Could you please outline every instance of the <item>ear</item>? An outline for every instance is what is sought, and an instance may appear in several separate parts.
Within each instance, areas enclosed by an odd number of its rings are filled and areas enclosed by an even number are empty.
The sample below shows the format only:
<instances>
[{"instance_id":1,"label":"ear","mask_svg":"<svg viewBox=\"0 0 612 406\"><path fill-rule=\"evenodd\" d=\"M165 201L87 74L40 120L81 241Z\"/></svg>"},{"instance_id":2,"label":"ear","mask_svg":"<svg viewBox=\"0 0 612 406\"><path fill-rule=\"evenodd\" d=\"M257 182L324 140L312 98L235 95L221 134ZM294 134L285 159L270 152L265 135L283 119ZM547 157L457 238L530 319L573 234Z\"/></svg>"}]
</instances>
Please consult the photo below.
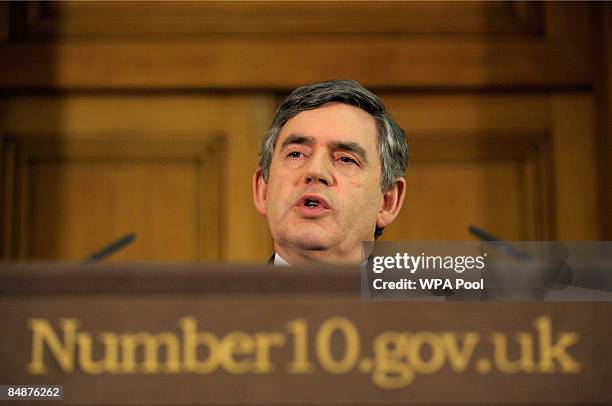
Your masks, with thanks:
<instances>
[{"instance_id":1,"label":"ear","mask_svg":"<svg viewBox=\"0 0 612 406\"><path fill-rule=\"evenodd\" d=\"M398 215L403 204L406 191L406 183L404 177L398 177L390 189L383 193L383 197L382 204L377 217L377 227L384 228L393 222Z\"/></svg>"},{"instance_id":2,"label":"ear","mask_svg":"<svg viewBox=\"0 0 612 406\"><path fill-rule=\"evenodd\" d=\"M252 185L253 193L253 198L255 206L258 212L265 217L267 214L267 195L268 185L265 181L263 177L262 168L258 167L255 171L253 177Z\"/></svg>"}]
</instances>

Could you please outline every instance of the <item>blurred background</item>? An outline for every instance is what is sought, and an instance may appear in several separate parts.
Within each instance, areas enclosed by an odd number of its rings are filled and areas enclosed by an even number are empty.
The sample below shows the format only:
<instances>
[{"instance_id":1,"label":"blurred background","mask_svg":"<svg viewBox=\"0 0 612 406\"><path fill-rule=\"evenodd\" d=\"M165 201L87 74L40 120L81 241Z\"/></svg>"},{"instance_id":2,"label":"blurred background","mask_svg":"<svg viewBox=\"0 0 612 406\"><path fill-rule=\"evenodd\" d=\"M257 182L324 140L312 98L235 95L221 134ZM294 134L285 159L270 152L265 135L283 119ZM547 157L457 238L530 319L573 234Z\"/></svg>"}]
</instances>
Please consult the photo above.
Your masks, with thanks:
<instances>
[{"instance_id":1,"label":"blurred background","mask_svg":"<svg viewBox=\"0 0 612 406\"><path fill-rule=\"evenodd\" d=\"M251 180L260 141L280 101L297 85L331 79L355 79L379 94L408 135L411 162L407 174L407 197L401 217L384 232L386 240L468 240L467 224L475 224L507 240L612 240L611 69L612 10L611 3L463 2L4 2L0 3L0 245L3 259L78 260L127 232L135 232L138 240L113 257L113 261L200 261L265 262L273 250L265 221L254 209L251 197Z\"/></svg>"}]
</instances>

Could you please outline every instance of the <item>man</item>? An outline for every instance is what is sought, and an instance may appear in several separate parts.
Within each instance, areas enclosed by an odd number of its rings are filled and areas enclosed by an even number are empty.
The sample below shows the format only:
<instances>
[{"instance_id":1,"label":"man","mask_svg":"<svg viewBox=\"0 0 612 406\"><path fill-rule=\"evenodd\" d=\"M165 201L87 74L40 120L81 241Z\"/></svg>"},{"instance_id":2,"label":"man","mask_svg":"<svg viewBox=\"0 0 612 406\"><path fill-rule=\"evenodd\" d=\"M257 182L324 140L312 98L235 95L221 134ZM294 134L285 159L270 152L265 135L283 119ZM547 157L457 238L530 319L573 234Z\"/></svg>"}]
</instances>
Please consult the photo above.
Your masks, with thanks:
<instances>
[{"instance_id":1,"label":"man","mask_svg":"<svg viewBox=\"0 0 612 406\"><path fill-rule=\"evenodd\" d=\"M354 81L337 80L303 86L293 91L278 109L261 146L259 166L253 177L253 195L256 208L267 220L274 243L275 254L272 260L275 265L320 263L362 263L362 242L375 239L397 217L403 202L406 190L404 175L407 163L407 146L404 133L386 112L384 104L378 97Z\"/></svg>"}]
</instances>

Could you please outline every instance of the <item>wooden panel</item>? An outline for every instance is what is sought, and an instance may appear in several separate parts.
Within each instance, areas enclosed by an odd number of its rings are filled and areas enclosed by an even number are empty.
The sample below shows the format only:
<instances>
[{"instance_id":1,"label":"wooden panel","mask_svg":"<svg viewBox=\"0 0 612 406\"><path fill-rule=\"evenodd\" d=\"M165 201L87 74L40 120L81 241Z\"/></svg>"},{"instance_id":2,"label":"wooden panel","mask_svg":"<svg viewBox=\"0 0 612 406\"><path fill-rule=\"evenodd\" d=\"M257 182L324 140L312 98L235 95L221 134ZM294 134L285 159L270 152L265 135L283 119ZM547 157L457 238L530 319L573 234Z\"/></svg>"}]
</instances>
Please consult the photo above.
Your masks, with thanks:
<instances>
[{"instance_id":1,"label":"wooden panel","mask_svg":"<svg viewBox=\"0 0 612 406\"><path fill-rule=\"evenodd\" d=\"M333 34L342 33L371 34L390 33L394 34L445 33L505 33L534 34L541 28L539 5L531 3L491 2L391 2L387 1L343 2L256 2L232 1L226 2L50 2L39 4L29 4L30 14L34 16L28 23L27 35L56 36L159 35L264 34Z\"/></svg>"},{"instance_id":2,"label":"wooden panel","mask_svg":"<svg viewBox=\"0 0 612 406\"><path fill-rule=\"evenodd\" d=\"M227 196L227 180L225 174L228 156L227 139L219 137L213 140L207 146L201 157L200 166L198 173L197 183L199 188L196 211L200 220L199 228L200 232L198 236L197 244L200 254L198 258L212 260L229 259L234 260L234 258L228 258L224 243L224 238L227 233L227 213L225 209ZM212 173L218 176L208 176Z\"/></svg>"},{"instance_id":3,"label":"wooden panel","mask_svg":"<svg viewBox=\"0 0 612 406\"><path fill-rule=\"evenodd\" d=\"M0 99L0 135L17 142L2 149L3 251L25 254L28 242L19 236L29 212L15 201L30 201L27 173L28 163L18 152L26 152L31 162L55 162L55 171L72 171L75 156L88 165L148 165L155 174L170 161L193 174L188 176L196 195L193 221L209 234L197 234L194 258L218 258L235 261L264 261L272 249L265 222L252 208L250 182L260 138L274 113L274 96L306 82L345 77L355 79L381 93L394 115L408 131L413 164L409 170L409 194L403 216L386 234L421 239L439 230L445 238L463 238L464 225L472 219L508 238L598 238L602 213L607 217L604 190L610 152L593 152L610 144L608 135L597 141L594 137L595 106L603 128L609 127L608 110L600 101L609 99L609 74L596 83L593 75L609 52L609 41L593 48L592 22L595 9L590 3L438 2L152 2L142 3L55 2L0 4L0 18L10 19L4 37L0 31L0 88L17 91ZM456 205L462 213L436 225L420 221L437 210L449 214L447 200L432 206L427 198L441 199L458 184L469 190ZM607 89L594 107L589 91L594 84ZM203 136L212 142L203 147L197 142ZM220 176L210 179L205 178L214 169ZM222 146L211 141L220 137L226 140ZM483 203L496 196L493 207ZM60 91L41 95L40 89Z\"/></svg>"},{"instance_id":4,"label":"wooden panel","mask_svg":"<svg viewBox=\"0 0 612 406\"><path fill-rule=\"evenodd\" d=\"M544 21L546 21L545 26L544 35L551 40L557 40L580 39L587 40L592 37L593 12L595 11L593 2L582 2L582 4L570 3L565 4L562 2L547 2L545 7L542 9Z\"/></svg>"},{"instance_id":5,"label":"wooden panel","mask_svg":"<svg viewBox=\"0 0 612 406\"><path fill-rule=\"evenodd\" d=\"M519 162L492 162L484 163L457 162L453 163L416 163L407 174L407 196L403 210L399 218L385 231L384 240L467 240L473 238L469 233L467 228L469 224L477 225L507 240L517 240L533 238L527 231L531 219L527 218L523 210L523 201L529 198L525 193L525 186L522 181L522 169Z\"/></svg>"},{"instance_id":6,"label":"wooden panel","mask_svg":"<svg viewBox=\"0 0 612 406\"><path fill-rule=\"evenodd\" d=\"M408 191L405 208L398 224L390 227L388 237L466 239L465 225L479 218L506 238L601 239L600 200L597 194L597 180L595 130L591 96L573 93L550 96L490 96L474 95L402 97L398 95L383 95L401 126L407 129L412 164L408 170ZM456 207L468 207L453 219L441 217L434 222L436 212L445 213ZM451 201L444 198L448 191L465 187L468 192ZM422 205L418 207L412 206L410 182L414 182L415 192ZM431 190L427 189L422 179L432 182ZM422 215L432 221L422 222ZM451 180L452 173L456 174L457 180ZM440 176L438 180L428 170Z\"/></svg>"},{"instance_id":7,"label":"wooden panel","mask_svg":"<svg viewBox=\"0 0 612 406\"><path fill-rule=\"evenodd\" d=\"M239 96L202 96L167 94L155 95L113 95L77 95L63 96L65 97L44 95L28 97L24 96L0 99L0 110L3 114L1 123L7 132L29 134L26 138L55 137L71 140L116 137L121 134L124 141L145 133L148 139L180 141L186 138L194 139L194 133L221 133L232 123L244 121L250 117L249 111L245 111L247 103ZM48 129L58 129L54 133Z\"/></svg>"},{"instance_id":8,"label":"wooden panel","mask_svg":"<svg viewBox=\"0 0 612 406\"><path fill-rule=\"evenodd\" d=\"M395 93L388 93L380 92L381 96L387 105L392 115L407 132L409 141L411 134L417 134L426 132L429 136L432 132L443 133L453 132L456 137L473 137L474 130L484 135L504 134L510 136L515 133L519 136L527 131L545 132L550 129L551 117L549 102L549 98L546 94L538 93L523 94L519 95L498 93L488 94L441 94L437 95L425 94L404 95Z\"/></svg>"},{"instance_id":9,"label":"wooden panel","mask_svg":"<svg viewBox=\"0 0 612 406\"><path fill-rule=\"evenodd\" d=\"M3 214L1 219L2 227L2 250L3 254L16 251L15 220L16 216L15 214L14 203L16 192L15 181L16 177L15 174L16 170L15 157L15 145L7 144L3 138L2 143L2 178L0 179L2 186L2 196L1 205Z\"/></svg>"},{"instance_id":10,"label":"wooden panel","mask_svg":"<svg viewBox=\"0 0 612 406\"><path fill-rule=\"evenodd\" d=\"M412 152L411 164L407 173L407 195L404 208L398 219L386 230L384 238L388 240L460 240L471 239L467 227L472 224L482 227L507 240L544 239L551 238L551 216L539 210L550 203L552 174L549 170L551 163L547 135L543 133L481 134L475 132L470 134L455 133L441 134L414 134L409 138Z\"/></svg>"},{"instance_id":11,"label":"wooden panel","mask_svg":"<svg viewBox=\"0 0 612 406\"><path fill-rule=\"evenodd\" d=\"M222 236L225 249L225 258L233 261L262 263L268 259L272 252L272 241L269 235L266 220L255 210L252 198L252 176L258 162L259 143L273 115L274 106L272 97L258 96L247 99L238 112L239 119L228 120L228 133L233 135L227 139L230 143L226 163L227 178L225 198L222 202L225 215L226 233Z\"/></svg>"},{"instance_id":12,"label":"wooden panel","mask_svg":"<svg viewBox=\"0 0 612 406\"><path fill-rule=\"evenodd\" d=\"M260 267L210 266L64 266L56 264L1 266L0 270L0 328L3 334L0 344L0 381L64 385L64 405L102 404L245 405L364 405L449 404L498 404L533 405L588 404L609 404L612 400L610 390L612 354L606 338L612 334L610 302L460 302L441 299L437 302L365 301L359 297L360 273L358 267L315 267L276 272ZM303 360L301 371L296 368L296 358Z\"/></svg>"},{"instance_id":13,"label":"wooden panel","mask_svg":"<svg viewBox=\"0 0 612 406\"><path fill-rule=\"evenodd\" d=\"M7 42L9 35L9 2L0 2L0 44Z\"/></svg>"},{"instance_id":14,"label":"wooden panel","mask_svg":"<svg viewBox=\"0 0 612 406\"><path fill-rule=\"evenodd\" d=\"M612 240L612 201L612 121L609 117L612 117L612 3L599 3L595 11L599 18L596 22L595 39L597 52L601 57L596 65L597 79L595 88L597 123L597 146L598 152L597 156L598 170L600 177L600 192L602 199L601 221L604 230L603 239Z\"/></svg>"},{"instance_id":15,"label":"wooden panel","mask_svg":"<svg viewBox=\"0 0 612 406\"><path fill-rule=\"evenodd\" d=\"M235 89L254 88L289 89L305 83L335 78L351 78L371 87L393 87L568 86L584 86L592 81L590 51L583 43L570 40L556 43L510 39L497 43L486 39L470 38L459 43L435 38L415 40L398 39L391 41L379 39L330 37L322 39L218 40L213 42L97 43L41 44L18 44L0 49L0 69L6 73L0 77L0 87L125 88L218 88Z\"/></svg>"},{"instance_id":16,"label":"wooden panel","mask_svg":"<svg viewBox=\"0 0 612 406\"><path fill-rule=\"evenodd\" d=\"M21 41L0 49L0 88L156 88L289 89L304 83L334 78L352 78L372 87L562 87L586 86L592 83L592 55L588 36L590 5L577 3L551 4L484 2L358 2L349 4L341 2L188 2L119 3L76 2L23 5L30 32L38 32L46 41L25 36Z\"/></svg>"},{"instance_id":17,"label":"wooden panel","mask_svg":"<svg viewBox=\"0 0 612 406\"><path fill-rule=\"evenodd\" d=\"M8 146L17 150L16 157L30 163L22 172L31 174L33 186L20 188L40 194L66 191L65 200L53 194L56 204L44 208L44 200L26 196L19 198L19 188L11 186L3 195L13 207L2 214L11 233L5 230L5 253L27 257L32 234L40 241L30 254L48 256L43 240L61 239L56 258L73 258L128 231L114 225L123 220L129 225L136 224L146 237L141 250L127 251L116 259L217 260L263 262L271 254L271 243L265 222L252 206L250 185L252 173L256 165L259 140L272 114L270 98L263 97L125 96L76 96L67 98L44 97L12 98L1 105L6 113L2 131L10 134ZM89 197L98 203L99 216L112 218L87 241L78 235L88 229L90 204L80 194L93 193L89 188L95 188L95 196ZM28 233L16 224L20 207L26 207L31 228L38 227L34 233ZM80 227L78 232L67 233L44 223L54 209L59 219L54 222L69 227ZM24 250L16 247L17 235L28 235ZM130 214L138 207L148 216ZM68 218L67 207L78 206L70 211L73 218ZM165 250L161 242L172 238ZM16 183L15 173L8 180ZM152 199L159 192L163 197Z\"/></svg>"},{"instance_id":18,"label":"wooden panel","mask_svg":"<svg viewBox=\"0 0 612 406\"><path fill-rule=\"evenodd\" d=\"M225 154L224 143L202 137L187 144L184 140L162 152L170 143L132 138L127 141L115 135L109 137L98 134L95 140L73 140L62 146L61 139L29 139L25 136L8 138L9 151L14 151L12 161L14 168L6 179L11 188L6 194L7 208L3 213L6 222L5 239L13 243L5 248L5 254L22 258L66 259L74 260L131 231L135 231L139 237L135 248L117 256L119 260L176 260L221 259L219 244L202 247L203 242L217 240L220 232L218 225L219 212L201 209L212 205L211 200L220 200L218 189L224 182L221 168L208 162L221 162Z\"/></svg>"},{"instance_id":19,"label":"wooden panel","mask_svg":"<svg viewBox=\"0 0 612 406\"><path fill-rule=\"evenodd\" d=\"M198 259L197 246L199 232L197 219L197 166L189 163L136 163L132 162L116 163L59 162L55 163L33 163L30 172L32 193L30 226L28 230L30 239L25 258L78 260L129 232L136 232L137 240L109 260L122 261L128 260L151 261L187 261Z\"/></svg>"},{"instance_id":20,"label":"wooden panel","mask_svg":"<svg viewBox=\"0 0 612 406\"><path fill-rule=\"evenodd\" d=\"M554 122L552 127L554 133L553 138L555 159L556 201L557 209L558 239L595 240L603 238L603 229L600 210L602 202L598 195L597 169L596 165L595 122L592 102L592 98L579 95L556 95L552 100Z\"/></svg>"}]
</instances>

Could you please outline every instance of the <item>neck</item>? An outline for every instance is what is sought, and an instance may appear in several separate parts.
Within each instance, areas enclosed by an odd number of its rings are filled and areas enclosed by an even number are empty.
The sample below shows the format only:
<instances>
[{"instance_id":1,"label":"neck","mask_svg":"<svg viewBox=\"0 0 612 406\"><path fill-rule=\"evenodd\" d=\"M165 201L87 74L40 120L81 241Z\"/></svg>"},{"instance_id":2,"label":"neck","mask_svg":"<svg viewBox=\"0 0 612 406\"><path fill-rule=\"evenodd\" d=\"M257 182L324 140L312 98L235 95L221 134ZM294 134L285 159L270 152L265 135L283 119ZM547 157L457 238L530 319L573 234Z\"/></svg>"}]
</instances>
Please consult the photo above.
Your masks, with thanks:
<instances>
[{"instance_id":1,"label":"neck","mask_svg":"<svg viewBox=\"0 0 612 406\"><path fill-rule=\"evenodd\" d=\"M362 261L361 246L351 252L342 253L327 249L319 250L307 250L292 246L287 246L275 242L274 245L275 252L279 254L282 258L292 265L306 265L319 263L340 264L360 264Z\"/></svg>"}]
</instances>

